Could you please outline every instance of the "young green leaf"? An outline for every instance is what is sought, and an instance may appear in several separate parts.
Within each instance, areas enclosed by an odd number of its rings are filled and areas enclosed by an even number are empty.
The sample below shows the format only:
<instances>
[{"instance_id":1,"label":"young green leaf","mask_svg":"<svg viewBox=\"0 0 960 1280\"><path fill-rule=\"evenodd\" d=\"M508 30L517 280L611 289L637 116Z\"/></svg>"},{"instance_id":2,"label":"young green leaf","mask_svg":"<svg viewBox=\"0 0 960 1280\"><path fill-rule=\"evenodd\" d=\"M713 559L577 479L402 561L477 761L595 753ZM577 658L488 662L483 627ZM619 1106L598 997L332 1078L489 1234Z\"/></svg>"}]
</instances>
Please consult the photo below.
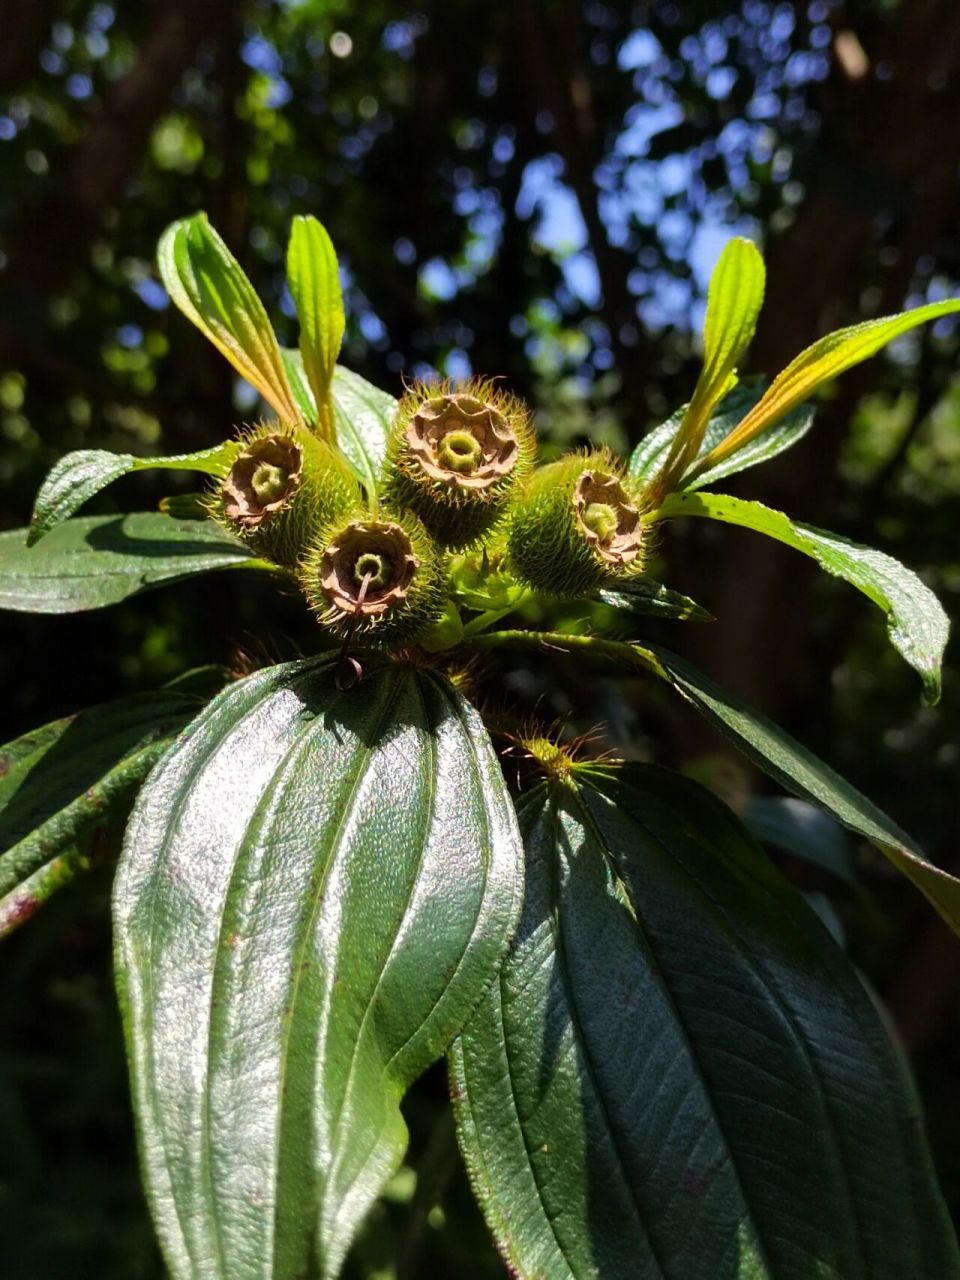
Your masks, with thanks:
<instances>
[{"instance_id":1,"label":"young green leaf","mask_svg":"<svg viewBox=\"0 0 960 1280\"><path fill-rule=\"evenodd\" d=\"M721 478L767 461L790 448L806 435L813 423L815 412L812 406L803 405L777 420L732 457L691 481L684 478L678 479L675 487L684 490L703 488ZM629 474L642 483L650 483L663 465L683 421L685 409L680 409L661 425L648 433L633 451L629 464ZM723 400L707 424L698 456L704 456L729 435L763 394L763 386L738 384Z\"/></svg>"},{"instance_id":2,"label":"young green leaf","mask_svg":"<svg viewBox=\"0 0 960 1280\"><path fill-rule=\"evenodd\" d=\"M919 325L960 311L960 299L950 299L919 307L907 312L864 322L827 335L802 352L777 377L757 404L730 435L695 464L691 478L698 477L727 459L822 386L855 365L874 355L891 341Z\"/></svg>"},{"instance_id":3,"label":"young green leaf","mask_svg":"<svg viewBox=\"0 0 960 1280\"><path fill-rule=\"evenodd\" d=\"M437 673L368 660L364 680L347 694L337 690L335 661L324 659L272 667L230 687L203 712L179 747L153 771L131 819L114 896L118 964L147 1188L171 1274L177 1280L289 1280L337 1275L357 1225L401 1159L407 1138L399 1104L410 1083L446 1049L496 972L516 923L521 895L521 849L516 822L495 755L475 711Z\"/></svg>"},{"instance_id":4,"label":"young green leaf","mask_svg":"<svg viewBox=\"0 0 960 1280\"><path fill-rule=\"evenodd\" d=\"M120 699L46 725L0 748L0 938L34 913L51 894L89 865L91 856L109 828L122 818L138 786L175 736L202 707L200 698L172 690Z\"/></svg>"},{"instance_id":5,"label":"young green leaf","mask_svg":"<svg viewBox=\"0 0 960 1280\"><path fill-rule=\"evenodd\" d=\"M178 521L159 513L143 513L121 516L77 517L63 522L48 533L40 547L27 546L28 529L0 532L0 609L39 613L70 613L108 606L144 591L200 573L233 568L276 570L270 563L251 557L249 549L208 521Z\"/></svg>"},{"instance_id":6,"label":"young green leaf","mask_svg":"<svg viewBox=\"0 0 960 1280\"><path fill-rule=\"evenodd\" d=\"M158 245L158 262L161 278L173 302L224 355L240 375L250 383L274 409L283 423L296 423L302 419L289 386L276 338L263 306L248 278L217 232L210 225L205 212L172 223L163 234Z\"/></svg>"},{"instance_id":7,"label":"young green leaf","mask_svg":"<svg viewBox=\"0 0 960 1280\"><path fill-rule=\"evenodd\" d=\"M716 406L736 383L736 366L753 337L764 294L765 268L760 253L750 240L736 238L729 241L721 254L709 284L704 334L704 361L694 392L660 473L653 482L657 492L668 492L698 456L708 423Z\"/></svg>"},{"instance_id":8,"label":"young green leaf","mask_svg":"<svg viewBox=\"0 0 960 1280\"><path fill-rule=\"evenodd\" d=\"M688 492L669 495L655 514L657 518L695 516L726 522L756 531L781 542L816 560L820 567L856 587L887 614L888 635L893 646L922 677L925 703L934 705L940 697L942 656L949 634L949 621L935 594L911 571L890 556L813 527L795 522L782 513L755 502L729 496Z\"/></svg>"},{"instance_id":9,"label":"young green leaf","mask_svg":"<svg viewBox=\"0 0 960 1280\"><path fill-rule=\"evenodd\" d=\"M843 825L870 840L923 893L954 931L960 936L960 881L929 861L906 833L850 784L772 721L748 708L684 660L658 646L647 645L646 652L663 675L685 699L730 738L750 760L792 794L817 805Z\"/></svg>"},{"instance_id":10,"label":"young green leaf","mask_svg":"<svg viewBox=\"0 0 960 1280\"><path fill-rule=\"evenodd\" d=\"M451 1051L457 1128L475 1192L512 1274L524 1280L573 1280L635 1276L722 1280L895 1280L958 1275L957 1245L933 1175L916 1099L862 983L823 927L723 805L698 785L655 766L630 766L583 786L545 786L519 809L527 856L526 902L516 939L501 972Z\"/></svg>"},{"instance_id":11,"label":"young green leaf","mask_svg":"<svg viewBox=\"0 0 960 1280\"><path fill-rule=\"evenodd\" d=\"M37 494L26 544L32 546L59 524L73 515L81 506L116 479L133 472L154 469L191 470L214 476L226 475L240 446L236 441L227 442L192 454L159 457L142 457L99 450L85 450L72 452L62 457L51 470Z\"/></svg>"},{"instance_id":12,"label":"young green leaf","mask_svg":"<svg viewBox=\"0 0 960 1280\"><path fill-rule=\"evenodd\" d=\"M318 408L321 433L329 442L335 443L335 430L330 399L331 383L345 328L343 302L336 254L328 233L319 221L312 217L297 216L293 219L287 257L287 279L300 324L299 346L305 371Z\"/></svg>"}]
</instances>

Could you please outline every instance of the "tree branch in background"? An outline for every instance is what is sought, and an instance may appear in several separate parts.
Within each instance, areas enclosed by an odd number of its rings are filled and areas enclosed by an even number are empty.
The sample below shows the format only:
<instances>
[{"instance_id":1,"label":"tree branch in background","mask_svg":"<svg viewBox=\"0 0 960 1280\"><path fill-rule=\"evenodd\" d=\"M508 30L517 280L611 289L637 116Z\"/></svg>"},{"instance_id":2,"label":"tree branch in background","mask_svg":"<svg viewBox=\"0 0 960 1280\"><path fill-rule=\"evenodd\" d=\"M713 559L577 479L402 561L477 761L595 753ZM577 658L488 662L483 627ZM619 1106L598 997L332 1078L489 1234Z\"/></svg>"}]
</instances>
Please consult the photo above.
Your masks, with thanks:
<instances>
[{"instance_id":1,"label":"tree branch in background","mask_svg":"<svg viewBox=\"0 0 960 1280\"><path fill-rule=\"evenodd\" d=\"M2 280L0 313L9 319L0 327L0 366L29 357L31 348L44 342L47 300L67 286L71 273L80 265L95 236L103 213L121 200L125 186L140 163L154 125L167 108L176 85L196 57L198 49L230 10L229 0L157 0L133 67L110 89L86 134L74 145L63 167L63 176L38 207L29 210L12 238L8 264Z\"/></svg>"},{"instance_id":2,"label":"tree branch in background","mask_svg":"<svg viewBox=\"0 0 960 1280\"><path fill-rule=\"evenodd\" d=\"M17 88L36 68L36 62L50 29L53 5L49 0L0 0L0 31L2 35L0 42L0 91L9 92Z\"/></svg>"},{"instance_id":3,"label":"tree branch in background","mask_svg":"<svg viewBox=\"0 0 960 1280\"><path fill-rule=\"evenodd\" d=\"M515 48L522 53L522 63L515 72L526 89L527 110L531 121L545 108L553 118L554 137L565 166L565 175L579 206L588 234L588 246L596 262L602 295L602 310L628 405L639 421L645 417L646 379L641 337L632 342L623 329L638 331L636 300L630 293L626 281L634 259L611 243L600 215L594 172L604 158L606 141L601 133L594 107L589 71L581 53L580 6L568 0L555 9L528 0L518 3L518 37Z\"/></svg>"}]
</instances>

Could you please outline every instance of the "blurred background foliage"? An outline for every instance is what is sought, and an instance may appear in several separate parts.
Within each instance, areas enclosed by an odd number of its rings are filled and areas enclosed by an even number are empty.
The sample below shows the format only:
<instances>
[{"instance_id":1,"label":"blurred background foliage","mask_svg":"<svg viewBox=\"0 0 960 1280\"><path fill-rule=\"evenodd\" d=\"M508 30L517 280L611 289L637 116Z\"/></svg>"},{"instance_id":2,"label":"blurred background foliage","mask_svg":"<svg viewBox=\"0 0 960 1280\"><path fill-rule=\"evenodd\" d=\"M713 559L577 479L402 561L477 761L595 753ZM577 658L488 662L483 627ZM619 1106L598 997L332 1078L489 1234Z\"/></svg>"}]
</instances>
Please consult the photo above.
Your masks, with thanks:
<instances>
[{"instance_id":1,"label":"blurred background foliage","mask_svg":"<svg viewBox=\"0 0 960 1280\"><path fill-rule=\"evenodd\" d=\"M807 3L705 0L276 0L0 0L0 529L25 524L42 475L65 450L95 446L145 454L199 449L260 412L250 392L169 304L152 262L157 237L171 219L204 207L256 283L285 342L296 338L282 267L290 216L309 211L326 223L340 255L349 315L343 361L389 391L420 375L496 374L533 403L547 448L601 440L625 449L687 397L694 383L707 277L723 242L735 232L757 238L769 262L768 298L750 368L772 372L826 329L958 292L960 278L960 7L952 0L811 0ZM12 1279L157 1277L162 1273L139 1192L109 964L106 867L4 945L0 973L0 1270ZM696 521L665 536L659 576L713 610L714 624L643 629L684 652L777 719L874 797L957 873L960 680L948 669L942 706L921 710L917 682L887 646L881 621L850 588L819 577L811 564L746 532ZM960 590L960 337L949 319L846 377L821 404L816 429L789 456L737 480L734 490L891 552L922 573L956 616ZM117 693L155 686L187 666L229 657L238 667L310 650L313 632L298 606L263 586L224 575L99 614L56 620L4 615L0 645L5 737ZM842 875L770 850L843 932L853 957L884 998L917 1073L948 1198L960 1206L959 954L924 903L851 841ZM411 1156L374 1216L351 1264L355 1276L495 1276L503 1273L468 1194L442 1107L446 1083L438 1068L410 1096ZM606 720L612 746L695 770L744 811L763 786L654 687L540 662L489 667L481 694L492 713L559 717L572 732ZM178 480L152 475L120 482L99 509L152 507Z\"/></svg>"}]
</instances>

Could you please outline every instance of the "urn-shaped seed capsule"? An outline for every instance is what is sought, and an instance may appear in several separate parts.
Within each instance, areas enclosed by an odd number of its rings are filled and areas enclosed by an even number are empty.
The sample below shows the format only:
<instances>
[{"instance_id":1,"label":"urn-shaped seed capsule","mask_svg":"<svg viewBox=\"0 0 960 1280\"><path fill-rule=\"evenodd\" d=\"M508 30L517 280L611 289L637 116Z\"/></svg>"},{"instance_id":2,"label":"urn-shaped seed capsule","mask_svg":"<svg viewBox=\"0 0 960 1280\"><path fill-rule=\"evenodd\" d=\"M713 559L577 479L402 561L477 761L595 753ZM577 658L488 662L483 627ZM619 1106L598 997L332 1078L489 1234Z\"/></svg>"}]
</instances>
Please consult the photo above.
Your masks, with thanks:
<instances>
[{"instance_id":1,"label":"urn-shaped seed capsule","mask_svg":"<svg viewBox=\"0 0 960 1280\"><path fill-rule=\"evenodd\" d=\"M639 502L612 456L603 450L586 455L572 455L535 471L511 510L507 542L510 569L521 581L542 594L571 598L587 595L607 582L644 572L646 544L645 529Z\"/></svg>"},{"instance_id":2,"label":"urn-shaped seed capsule","mask_svg":"<svg viewBox=\"0 0 960 1280\"><path fill-rule=\"evenodd\" d=\"M344 458L304 427L263 424L248 430L236 446L237 452L230 470L208 500L208 511L219 523L251 546L257 553L293 570L321 527L357 506L359 495L357 484Z\"/></svg>"},{"instance_id":3,"label":"urn-shaped seed capsule","mask_svg":"<svg viewBox=\"0 0 960 1280\"><path fill-rule=\"evenodd\" d=\"M520 400L496 389L491 382L472 380L462 385L417 386L402 399L388 450L384 490L385 502L394 509L413 509L439 544L458 549L478 540L500 520L520 480L530 471L535 453L535 440L528 412Z\"/></svg>"},{"instance_id":4,"label":"urn-shaped seed capsule","mask_svg":"<svg viewBox=\"0 0 960 1280\"><path fill-rule=\"evenodd\" d=\"M443 607L442 574L439 554L420 522L408 513L395 518L373 520L359 515L326 529L301 565L301 585L322 626L340 637L353 635L365 642L396 644L411 642L440 616Z\"/></svg>"},{"instance_id":5,"label":"urn-shaped seed capsule","mask_svg":"<svg viewBox=\"0 0 960 1280\"><path fill-rule=\"evenodd\" d=\"M586 538L602 561L616 568L622 568L634 563L643 551L642 524L639 509L617 476L599 468L583 470L575 484L573 491L573 510Z\"/></svg>"},{"instance_id":6,"label":"urn-shaped seed capsule","mask_svg":"<svg viewBox=\"0 0 960 1280\"><path fill-rule=\"evenodd\" d=\"M303 471L303 448L289 435L276 433L251 440L238 456L222 485L223 507L227 519L246 529L258 528L287 506L301 482Z\"/></svg>"}]
</instances>

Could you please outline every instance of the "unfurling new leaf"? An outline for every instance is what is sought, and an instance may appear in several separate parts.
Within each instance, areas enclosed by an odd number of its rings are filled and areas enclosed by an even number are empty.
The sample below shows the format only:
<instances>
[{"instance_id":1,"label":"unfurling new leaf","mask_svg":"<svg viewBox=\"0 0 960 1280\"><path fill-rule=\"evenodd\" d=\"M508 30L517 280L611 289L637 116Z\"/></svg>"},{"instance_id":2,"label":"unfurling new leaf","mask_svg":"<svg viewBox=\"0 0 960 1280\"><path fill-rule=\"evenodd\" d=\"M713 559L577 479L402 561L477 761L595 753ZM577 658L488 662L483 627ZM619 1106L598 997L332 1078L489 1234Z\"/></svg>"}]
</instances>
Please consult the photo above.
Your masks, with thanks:
<instances>
[{"instance_id":1,"label":"unfurling new leaf","mask_svg":"<svg viewBox=\"0 0 960 1280\"><path fill-rule=\"evenodd\" d=\"M776 378L760 400L732 433L694 466L692 476L698 476L725 460L810 396L819 388L852 367L874 355L896 338L920 325L960 310L960 299L950 299L919 307L907 312L868 321L828 334L798 355Z\"/></svg>"},{"instance_id":2,"label":"unfurling new leaf","mask_svg":"<svg viewBox=\"0 0 960 1280\"><path fill-rule=\"evenodd\" d=\"M302 418L289 384L276 337L261 301L245 274L203 212L173 223L162 235L158 249L158 263L162 280L173 302L191 320L274 409L283 423L296 423Z\"/></svg>"}]
</instances>

